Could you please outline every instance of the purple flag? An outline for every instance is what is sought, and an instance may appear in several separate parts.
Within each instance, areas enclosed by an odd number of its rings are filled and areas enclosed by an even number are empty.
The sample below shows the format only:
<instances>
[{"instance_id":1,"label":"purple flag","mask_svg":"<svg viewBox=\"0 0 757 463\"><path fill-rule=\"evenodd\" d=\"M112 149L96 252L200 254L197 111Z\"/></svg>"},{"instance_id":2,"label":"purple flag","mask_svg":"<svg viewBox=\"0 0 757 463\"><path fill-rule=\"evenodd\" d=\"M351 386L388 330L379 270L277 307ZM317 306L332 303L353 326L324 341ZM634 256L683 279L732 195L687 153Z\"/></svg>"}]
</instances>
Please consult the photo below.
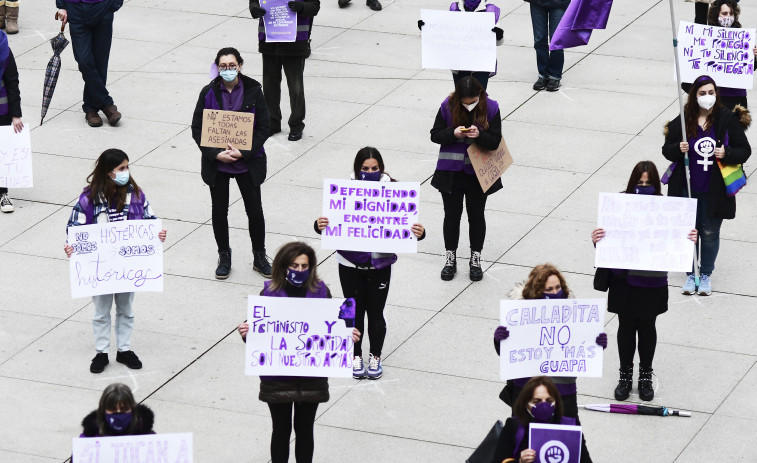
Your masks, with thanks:
<instances>
[{"instance_id":1,"label":"purple flag","mask_svg":"<svg viewBox=\"0 0 757 463\"><path fill-rule=\"evenodd\" d=\"M550 43L550 50L555 50L574 47L588 44L593 29L602 29L606 28L607 23L612 5L612 0L572 0L561 20Z\"/></svg>"},{"instance_id":2,"label":"purple flag","mask_svg":"<svg viewBox=\"0 0 757 463\"><path fill-rule=\"evenodd\" d=\"M582 426L557 425L532 423L529 428L529 448L536 451L536 463L579 463L582 444Z\"/></svg>"}]
</instances>

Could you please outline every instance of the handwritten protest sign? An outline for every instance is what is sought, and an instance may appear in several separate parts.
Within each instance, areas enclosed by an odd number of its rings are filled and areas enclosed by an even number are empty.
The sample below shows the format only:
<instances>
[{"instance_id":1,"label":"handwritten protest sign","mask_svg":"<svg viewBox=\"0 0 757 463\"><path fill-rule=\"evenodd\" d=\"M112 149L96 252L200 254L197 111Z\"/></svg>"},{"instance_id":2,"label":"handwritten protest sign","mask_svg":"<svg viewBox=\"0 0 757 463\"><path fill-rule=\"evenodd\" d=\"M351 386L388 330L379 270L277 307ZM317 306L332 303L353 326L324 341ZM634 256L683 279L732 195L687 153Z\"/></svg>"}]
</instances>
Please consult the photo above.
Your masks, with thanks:
<instances>
[{"instance_id":1,"label":"handwritten protest sign","mask_svg":"<svg viewBox=\"0 0 757 463\"><path fill-rule=\"evenodd\" d=\"M133 220L68 227L68 244L73 247L73 253L70 259L70 270L71 290L73 298L124 292L163 291L163 248L157 234L163 229L161 219L155 220Z\"/></svg>"},{"instance_id":2,"label":"handwritten protest sign","mask_svg":"<svg viewBox=\"0 0 757 463\"><path fill-rule=\"evenodd\" d=\"M33 186L32 163L32 156L30 134L28 126L24 126L23 130L19 134L15 133L12 126L0 126L0 187L9 188L28 188Z\"/></svg>"},{"instance_id":3,"label":"handwritten protest sign","mask_svg":"<svg viewBox=\"0 0 757 463\"><path fill-rule=\"evenodd\" d=\"M203 109L203 115L200 145L204 147L227 148L227 143L240 150L250 150L252 146L254 119L254 113L217 110L209 109Z\"/></svg>"},{"instance_id":4,"label":"handwritten protest sign","mask_svg":"<svg viewBox=\"0 0 757 463\"><path fill-rule=\"evenodd\" d=\"M514 162L503 137L498 147L492 151L482 151L477 144L471 144L467 151L476 175L483 190L485 192L502 176L504 171Z\"/></svg>"},{"instance_id":5,"label":"handwritten protest sign","mask_svg":"<svg viewBox=\"0 0 757 463\"><path fill-rule=\"evenodd\" d=\"M603 348L596 344L596 337L604 331L604 314L606 306L606 299L538 299L536 300L500 300L501 324L509 329L510 336L500 344L501 349L500 362L502 380L542 375L551 376L602 377Z\"/></svg>"},{"instance_id":6,"label":"handwritten protest sign","mask_svg":"<svg viewBox=\"0 0 757 463\"><path fill-rule=\"evenodd\" d=\"M747 89L753 89L755 57L752 50L755 44L755 29L744 29L709 26L681 21L679 25L678 38L678 56L681 69L681 77L683 82L691 83L698 77L705 74L711 76L719 86L724 87Z\"/></svg>"},{"instance_id":7,"label":"handwritten protest sign","mask_svg":"<svg viewBox=\"0 0 757 463\"><path fill-rule=\"evenodd\" d=\"M422 68L482 71L494 72L496 67L496 39L492 30L495 25L495 17L493 12L481 12L474 14L464 14L456 12L421 9L421 18L425 24L422 29Z\"/></svg>"},{"instance_id":8,"label":"handwritten protest sign","mask_svg":"<svg viewBox=\"0 0 757 463\"><path fill-rule=\"evenodd\" d=\"M420 199L420 184L416 182L379 182L333 179L324 179L323 202L323 215L329 219L329 224L322 234L322 248L356 251L394 253L417 253L417 240L411 229L412 225L418 222L418 207Z\"/></svg>"},{"instance_id":9,"label":"handwritten protest sign","mask_svg":"<svg viewBox=\"0 0 757 463\"><path fill-rule=\"evenodd\" d=\"M247 321L249 328L246 340L245 374L252 375L326 377L352 377L352 362L354 350L352 335L355 314L354 303L350 304L343 299L295 298L249 296Z\"/></svg>"},{"instance_id":10,"label":"handwritten protest sign","mask_svg":"<svg viewBox=\"0 0 757 463\"><path fill-rule=\"evenodd\" d=\"M690 231L695 228L697 199L648 195L628 194L600 193L598 211L598 227L605 230L605 237L596 244L595 266L607 268L660 271L672 271L683 272L691 270L694 254L694 243L687 238Z\"/></svg>"},{"instance_id":11,"label":"handwritten protest sign","mask_svg":"<svg viewBox=\"0 0 757 463\"><path fill-rule=\"evenodd\" d=\"M105 462L118 463L139 463L146 462L163 463L193 463L193 433L174 433L172 434L156 434L82 438L73 438L73 456L72 460L76 463L101 463Z\"/></svg>"},{"instance_id":12,"label":"handwritten protest sign","mask_svg":"<svg viewBox=\"0 0 757 463\"><path fill-rule=\"evenodd\" d=\"M531 423L529 427L529 444L528 448L533 449L536 453L536 463L579 463L581 459L582 437L582 427L580 426Z\"/></svg>"},{"instance_id":13,"label":"handwritten protest sign","mask_svg":"<svg viewBox=\"0 0 757 463\"><path fill-rule=\"evenodd\" d=\"M266 10L263 20L266 36L266 42L293 42L296 40L297 28L297 13L291 10L288 6L289 0L260 0L261 7Z\"/></svg>"}]
</instances>

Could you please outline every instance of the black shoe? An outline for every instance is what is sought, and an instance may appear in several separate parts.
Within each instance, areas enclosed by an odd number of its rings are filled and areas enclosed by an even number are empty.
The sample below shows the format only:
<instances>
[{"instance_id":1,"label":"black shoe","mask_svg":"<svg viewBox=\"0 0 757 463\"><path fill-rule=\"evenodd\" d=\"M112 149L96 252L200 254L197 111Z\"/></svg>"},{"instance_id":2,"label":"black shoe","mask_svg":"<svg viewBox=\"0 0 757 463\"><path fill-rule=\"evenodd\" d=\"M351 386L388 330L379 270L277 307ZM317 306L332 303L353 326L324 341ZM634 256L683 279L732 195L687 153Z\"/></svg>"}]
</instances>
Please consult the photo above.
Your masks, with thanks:
<instances>
[{"instance_id":1,"label":"black shoe","mask_svg":"<svg viewBox=\"0 0 757 463\"><path fill-rule=\"evenodd\" d=\"M348 3L349 5L350 0L338 0L338 6L341 8L343 8L347 6Z\"/></svg>"},{"instance_id":2,"label":"black shoe","mask_svg":"<svg viewBox=\"0 0 757 463\"><path fill-rule=\"evenodd\" d=\"M142 369L142 363L137 356L133 351L129 350L130 351L118 352L117 354L116 361L125 365L131 369Z\"/></svg>"},{"instance_id":3,"label":"black shoe","mask_svg":"<svg viewBox=\"0 0 757 463\"><path fill-rule=\"evenodd\" d=\"M265 278L271 278L272 274L272 269L267 257L266 256L265 250L259 251L253 250L253 254L254 258L253 263L253 270L258 272L262 274Z\"/></svg>"},{"instance_id":4,"label":"black shoe","mask_svg":"<svg viewBox=\"0 0 757 463\"><path fill-rule=\"evenodd\" d=\"M220 280L224 280L228 278L231 268L231 249L225 251L219 251L218 265L215 273L215 277Z\"/></svg>"},{"instance_id":5,"label":"black shoe","mask_svg":"<svg viewBox=\"0 0 757 463\"><path fill-rule=\"evenodd\" d=\"M375 11L380 11L382 10L382 6L379 1L380 0L366 0L366 5L371 9Z\"/></svg>"},{"instance_id":6,"label":"black shoe","mask_svg":"<svg viewBox=\"0 0 757 463\"><path fill-rule=\"evenodd\" d=\"M633 365L625 367L623 366L619 369L620 375L619 383L615 389L614 394L615 399L619 401L623 401L628 399L630 395L632 389L633 377Z\"/></svg>"},{"instance_id":7,"label":"black shoe","mask_svg":"<svg viewBox=\"0 0 757 463\"><path fill-rule=\"evenodd\" d=\"M639 398L643 401L650 401L654 399L654 392L652 380L653 369L639 366L639 373L638 386Z\"/></svg>"},{"instance_id":8,"label":"black shoe","mask_svg":"<svg viewBox=\"0 0 757 463\"><path fill-rule=\"evenodd\" d=\"M103 372L105 368L109 363L108 354L106 353L97 353L95 357L92 360L90 367L90 373L99 373Z\"/></svg>"},{"instance_id":9,"label":"black shoe","mask_svg":"<svg viewBox=\"0 0 757 463\"><path fill-rule=\"evenodd\" d=\"M558 91L561 85L560 83L560 79L549 78L549 79L546 86L546 90L549 92L553 92Z\"/></svg>"},{"instance_id":10,"label":"black shoe","mask_svg":"<svg viewBox=\"0 0 757 463\"><path fill-rule=\"evenodd\" d=\"M446 250L446 262L441 272L441 279L445 281L449 281L453 279L456 272L456 256L454 250Z\"/></svg>"},{"instance_id":11,"label":"black shoe","mask_svg":"<svg viewBox=\"0 0 757 463\"><path fill-rule=\"evenodd\" d=\"M289 135L288 138L289 141L297 141L301 139L303 135L303 131L296 131L292 130Z\"/></svg>"},{"instance_id":12,"label":"black shoe","mask_svg":"<svg viewBox=\"0 0 757 463\"><path fill-rule=\"evenodd\" d=\"M470 262L470 269L469 276L471 281L481 281L483 277L483 271L481 267L480 260L481 256L480 252L472 252Z\"/></svg>"},{"instance_id":13,"label":"black shoe","mask_svg":"<svg viewBox=\"0 0 757 463\"><path fill-rule=\"evenodd\" d=\"M280 127L275 127L277 128L271 128L270 136L281 132L282 131Z\"/></svg>"},{"instance_id":14,"label":"black shoe","mask_svg":"<svg viewBox=\"0 0 757 463\"><path fill-rule=\"evenodd\" d=\"M533 86L533 90L540 91L545 89L547 85L548 80L546 77L542 77L540 76Z\"/></svg>"}]
</instances>

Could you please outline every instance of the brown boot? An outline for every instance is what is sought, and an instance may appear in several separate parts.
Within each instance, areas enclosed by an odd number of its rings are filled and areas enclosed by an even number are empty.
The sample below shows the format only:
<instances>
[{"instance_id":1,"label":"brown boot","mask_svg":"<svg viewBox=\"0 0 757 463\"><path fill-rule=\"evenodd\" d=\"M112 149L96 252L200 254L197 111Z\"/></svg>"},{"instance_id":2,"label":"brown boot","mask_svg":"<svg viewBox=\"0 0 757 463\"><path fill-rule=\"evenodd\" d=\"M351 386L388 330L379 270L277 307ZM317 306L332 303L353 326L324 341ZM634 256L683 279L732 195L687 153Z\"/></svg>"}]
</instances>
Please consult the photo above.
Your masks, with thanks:
<instances>
[{"instance_id":1,"label":"brown boot","mask_svg":"<svg viewBox=\"0 0 757 463\"><path fill-rule=\"evenodd\" d=\"M5 20L6 12L6 8L5 4L4 4L0 6L0 29L5 30L6 24Z\"/></svg>"},{"instance_id":2,"label":"brown boot","mask_svg":"<svg viewBox=\"0 0 757 463\"><path fill-rule=\"evenodd\" d=\"M117 106L113 104L107 106L102 108L103 113L106 115L108 122L111 126L116 126L122 117L121 113L117 110Z\"/></svg>"},{"instance_id":3,"label":"brown boot","mask_svg":"<svg viewBox=\"0 0 757 463\"><path fill-rule=\"evenodd\" d=\"M10 35L17 34L19 30L18 25L18 14L19 8L18 6L12 7L6 5L6 15L5 19L6 33Z\"/></svg>"},{"instance_id":4,"label":"brown boot","mask_svg":"<svg viewBox=\"0 0 757 463\"><path fill-rule=\"evenodd\" d=\"M87 111L85 114L85 118L87 122L90 127L99 127L103 125L103 121L98 112L96 111Z\"/></svg>"}]
</instances>

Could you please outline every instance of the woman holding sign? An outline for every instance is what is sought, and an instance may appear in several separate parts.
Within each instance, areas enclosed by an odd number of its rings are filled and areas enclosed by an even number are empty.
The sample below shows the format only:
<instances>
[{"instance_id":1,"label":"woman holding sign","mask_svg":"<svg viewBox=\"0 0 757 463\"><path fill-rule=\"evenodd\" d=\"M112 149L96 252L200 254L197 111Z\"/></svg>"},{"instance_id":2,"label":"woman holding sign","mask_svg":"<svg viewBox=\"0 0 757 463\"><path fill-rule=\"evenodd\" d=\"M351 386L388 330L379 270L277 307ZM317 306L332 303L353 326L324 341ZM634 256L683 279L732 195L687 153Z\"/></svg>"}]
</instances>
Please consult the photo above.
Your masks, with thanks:
<instances>
[{"instance_id":1,"label":"woman holding sign","mask_svg":"<svg viewBox=\"0 0 757 463\"><path fill-rule=\"evenodd\" d=\"M120 383L115 383L106 387L101 396L97 410L93 411L84 418L82 422L83 431L79 437L98 437L153 434L154 414L150 408L136 402L129 387Z\"/></svg>"},{"instance_id":2,"label":"woman holding sign","mask_svg":"<svg viewBox=\"0 0 757 463\"><path fill-rule=\"evenodd\" d=\"M235 48L228 47L218 51L214 63L220 73L200 93L192 120L192 135L201 152L201 173L203 181L209 186L212 203L212 216L213 230L219 254L215 277L222 280L228 278L231 268L231 254L228 225L229 185L232 178L236 181L241 194L247 216L253 256L253 269L270 279L271 267L266 255L265 244L265 225L260 186L265 181L267 164L266 154L263 146L270 134L270 123L268 110L261 86L257 81L240 73L244 60ZM202 145L203 133L203 114L205 109L250 113L254 115L254 125L250 149L240 149L229 142L225 148L207 147Z\"/></svg>"},{"instance_id":3,"label":"woman holding sign","mask_svg":"<svg viewBox=\"0 0 757 463\"><path fill-rule=\"evenodd\" d=\"M268 404L272 420L271 455L272 463L285 463L289 461L289 446L291 433L293 426L296 434L295 447L295 455L297 463L312 463L314 448L313 428L318 404L329 401L328 378L288 376L277 377L261 376L259 399ZM325 283L318 278L315 251L307 244L300 242L290 242L280 248L273 261L271 281L265 281L261 296L280 297L330 298L331 294ZM244 342L249 331L249 323L243 323L237 328ZM359 342L360 332L353 328L353 342Z\"/></svg>"},{"instance_id":4,"label":"woman holding sign","mask_svg":"<svg viewBox=\"0 0 757 463\"><path fill-rule=\"evenodd\" d=\"M128 155L119 149L107 149L99 156L93 171L87 178L88 183L73 208L67 227L130 220L157 219L144 193L130 174ZM111 311L114 300L116 307L116 322L115 326L118 348L116 361L132 369L142 369L142 363L131 349L130 339L134 321L132 305L134 292L92 296L95 313L93 321L96 354L90 366L90 373L102 373L109 362L108 355L110 347ZM67 243L64 247L65 254L70 258L73 252L73 247ZM167 230L161 230L158 235L161 242L165 241Z\"/></svg>"},{"instance_id":5,"label":"woman holding sign","mask_svg":"<svg viewBox=\"0 0 757 463\"><path fill-rule=\"evenodd\" d=\"M9 47L7 34L0 30L0 126L8 126L12 125L15 133L21 132L24 126L22 118L21 100L19 86L19 75L13 53ZM9 196L7 187L0 187L0 211L4 213L10 213L14 211L14 205ZM2 100L3 98L7 99L3 104Z\"/></svg>"},{"instance_id":6,"label":"woman holding sign","mask_svg":"<svg viewBox=\"0 0 757 463\"><path fill-rule=\"evenodd\" d=\"M362 359L362 341L356 342L354 347L353 370L353 379L378 379L384 374L381 362L382 350L387 331L384 310L389 290L391 275L391 265L397 261L397 254L348 251L339 250L337 254L341 286L345 297L354 299L356 304L356 328L363 333L366 314L368 318L368 335L370 343L369 363L367 372ZM353 164L352 180L388 182L395 181L385 172L383 159L377 148L365 147L358 151ZM319 234L329 225L328 217L319 217L314 224L315 231ZM418 240L424 239L426 235L424 226L416 222L412 227L412 231Z\"/></svg>"},{"instance_id":7,"label":"woman holding sign","mask_svg":"<svg viewBox=\"0 0 757 463\"><path fill-rule=\"evenodd\" d=\"M469 147L474 144L483 151L491 151L498 148L502 139L500 113L498 103L488 97L480 83L474 77L468 76L459 80L454 92L447 97L442 103L431 131L431 141L441 145L438 160L431 184L441 192L444 206L443 232L446 251L446 261L441 273L442 280L448 281L454 278L457 269L456 256L464 201L467 209L471 253L469 277L473 281L479 281L484 277L481 265L481 255L486 233L485 207L487 196L503 188L500 178L484 192L471 164L468 152Z\"/></svg>"}]
</instances>

